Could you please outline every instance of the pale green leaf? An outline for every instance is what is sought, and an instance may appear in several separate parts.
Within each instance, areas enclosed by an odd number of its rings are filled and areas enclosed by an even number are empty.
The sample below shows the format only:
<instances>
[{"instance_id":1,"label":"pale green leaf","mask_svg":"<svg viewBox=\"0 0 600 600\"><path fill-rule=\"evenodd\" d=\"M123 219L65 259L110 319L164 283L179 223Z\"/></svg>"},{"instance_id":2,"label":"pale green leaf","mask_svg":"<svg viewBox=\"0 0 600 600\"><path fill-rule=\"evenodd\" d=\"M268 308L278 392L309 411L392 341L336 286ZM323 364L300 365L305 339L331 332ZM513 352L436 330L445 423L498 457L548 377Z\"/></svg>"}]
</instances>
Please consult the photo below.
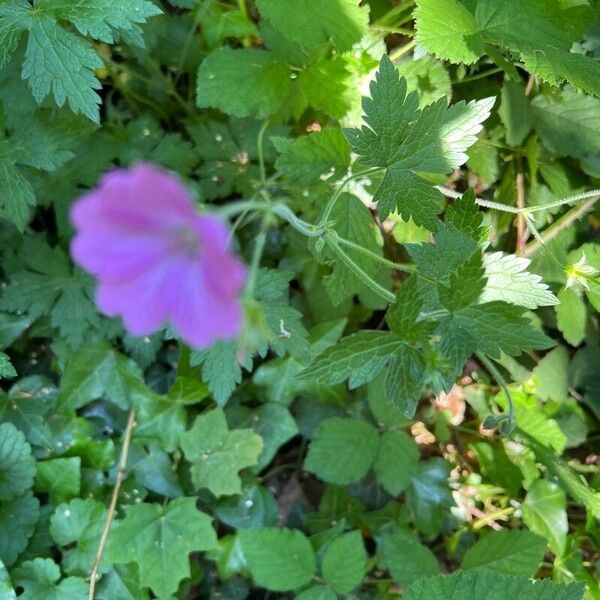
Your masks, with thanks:
<instances>
[{"instance_id":1,"label":"pale green leaf","mask_svg":"<svg viewBox=\"0 0 600 600\"><path fill-rule=\"evenodd\" d=\"M321 568L325 580L337 594L348 594L361 583L366 569L367 556L364 546L361 533L357 531L352 531L334 539L327 547L324 554Z\"/></svg>"},{"instance_id":2,"label":"pale green leaf","mask_svg":"<svg viewBox=\"0 0 600 600\"><path fill-rule=\"evenodd\" d=\"M567 342L573 346L579 346L583 340L585 335L587 316L587 310L584 302L580 295L572 288L563 288L558 293L559 304L555 308L558 327Z\"/></svg>"},{"instance_id":3,"label":"pale green leaf","mask_svg":"<svg viewBox=\"0 0 600 600\"><path fill-rule=\"evenodd\" d=\"M15 586L23 588L23 593L19 595L19 600L38 600L42 598L46 600L83 600L87 597L89 585L83 577L69 577L59 582L60 576L60 567L50 558L36 558L31 561L26 561L13 571L12 575Z\"/></svg>"},{"instance_id":4,"label":"pale green leaf","mask_svg":"<svg viewBox=\"0 0 600 600\"><path fill-rule=\"evenodd\" d=\"M411 477L418 472L419 452L418 448L412 437L402 431L387 431L382 434L377 455L373 467L377 480L391 495L395 496L406 489L411 481Z\"/></svg>"},{"instance_id":5,"label":"pale green leaf","mask_svg":"<svg viewBox=\"0 0 600 600\"><path fill-rule=\"evenodd\" d=\"M301 531L289 529L263 528L261 529L241 529L238 533L242 551L252 576L257 585L275 591L283 591L292 590L308 583L316 572L316 561L314 552L309 541Z\"/></svg>"}]
</instances>

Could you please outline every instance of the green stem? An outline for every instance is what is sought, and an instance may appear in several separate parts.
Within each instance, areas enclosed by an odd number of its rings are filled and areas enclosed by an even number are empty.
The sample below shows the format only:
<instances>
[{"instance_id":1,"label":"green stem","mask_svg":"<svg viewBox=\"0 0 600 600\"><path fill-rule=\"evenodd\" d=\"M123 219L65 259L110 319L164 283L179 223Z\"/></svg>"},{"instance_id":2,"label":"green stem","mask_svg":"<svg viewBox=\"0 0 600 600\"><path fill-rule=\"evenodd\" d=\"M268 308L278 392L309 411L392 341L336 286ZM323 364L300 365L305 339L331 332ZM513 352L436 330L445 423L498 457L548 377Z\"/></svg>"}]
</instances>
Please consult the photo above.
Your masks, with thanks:
<instances>
[{"instance_id":1,"label":"green stem","mask_svg":"<svg viewBox=\"0 0 600 600\"><path fill-rule=\"evenodd\" d=\"M272 214L275 214L286 221L296 230L300 233L308 237L320 237L326 232L325 228L311 224L298 217L287 205L281 204L276 204L271 207Z\"/></svg>"},{"instance_id":2,"label":"green stem","mask_svg":"<svg viewBox=\"0 0 600 600\"><path fill-rule=\"evenodd\" d=\"M256 282L257 275L266 240L266 231L268 224L270 215L269 212L265 212L261 221L260 229L255 239L255 243L250 265L247 287L244 294L246 298L251 299L253 298Z\"/></svg>"},{"instance_id":3,"label":"green stem","mask_svg":"<svg viewBox=\"0 0 600 600\"><path fill-rule=\"evenodd\" d=\"M266 129L268 128L269 122L267 119L261 126L257 138L257 149L258 159L260 171L260 178L263 188L266 184L266 171L264 159L264 155L263 140Z\"/></svg>"},{"instance_id":4,"label":"green stem","mask_svg":"<svg viewBox=\"0 0 600 600\"><path fill-rule=\"evenodd\" d=\"M179 340L179 354L176 373L176 377L188 377L192 375L194 370L190 363L191 355L191 348L186 344Z\"/></svg>"},{"instance_id":5,"label":"green stem","mask_svg":"<svg viewBox=\"0 0 600 600\"><path fill-rule=\"evenodd\" d=\"M391 52L389 55L390 61L394 62L412 50L416 45L416 41L417 40L413 39L403 46Z\"/></svg>"},{"instance_id":6,"label":"green stem","mask_svg":"<svg viewBox=\"0 0 600 600\"><path fill-rule=\"evenodd\" d=\"M483 353L476 353L476 355L481 362L493 377L502 389L507 399L508 409L507 418L509 422L509 434L514 429L515 421L514 403L506 381L500 372L491 361Z\"/></svg>"},{"instance_id":7,"label":"green stem","mask_svg":"<svg viewBox=\"0 0 600 600\"><path fill-rule=\"evenodd\" d=\"M536 212L558 207L580 201L589 199L591 202L590 206L594 204L600 197L600 190L596 189L559 200L546 204L538 206L526 208L524 211L529 213Z\"/></svg>"},{"instance_id":8,"label":"green stem","mask_svg":"<svg viewBox=\"0 0 600 600\"><path fill-rule=\"evenodd\" d=\"M494 68L469 76L459 80L453 81L452 84L453 85L465 83L473 81L487 77L503 71L502 67L494 67Z\"/></svg>"},{"instance_id":9,"label":"green stem","mask_svg":"<svg viewBox=\"0 0 600 600\"><path fill-rule=\"evenodd\" d=\"M265 201L254 200L250 199L251 200L244 200L224 205L215 209L215 213L224 219L252 210L264 210L270 207Z\"/></svg>"},{"instance_id":10,"label":"green stem","mask_svg":"<svg viewBox=\"0 0 600 600\"><path fill-rule=\"evenodd\" d=\"M335 238L328 234L323 235L324 242L328 249L360 280L374 292L390 303L395 303L396 299L394 294L382 286L374 280L346 254L337 242Z\"/></svg>"},{"instance_id":11,"label":"green stem","mask_svg":"<svg viewBox=\"0 0 600 600\"><path fill-rule=\"evenodd\" d=\"M319 219L318 226L322 227L328 220L334 207L336 202L344 190L344 189L349 182L354 180L385 171L385 168L376 167L369 169L350 175L344 179L328 201L323 211L321 218Z\"/></svg>"},{"instance_id":12,"label":"green stem","mask_svg":"<svg viewBox=\"0 0 600 600\"><path fill-rule=\"evenodd\" d=\"M366 248L362 247L362 246L344 238L337 236L334 239L341 245L350 248L368 257L374 261L391 268L392 269L403 271L409 273L413 273L417 270L415 265L406 263L397 263L377 254Z\"/></svg>"},{"instance_id":13,"label":"green stem","mask_svg":"<svg viewBox=\"0 0 600 600\"><path fill-rule=\"evenodd\" d=\"M553 261L560 269L562 271L564 267L552 251L548 249L546 245L546 241L537 229L535 225L531 216L527 215L525 218L525 223L530 231L534 237L538 248L543 247ZM522 254L524 256L528 256L528 248L532 245L530 244L526 246Z\"/></svg>"}]
</instances>

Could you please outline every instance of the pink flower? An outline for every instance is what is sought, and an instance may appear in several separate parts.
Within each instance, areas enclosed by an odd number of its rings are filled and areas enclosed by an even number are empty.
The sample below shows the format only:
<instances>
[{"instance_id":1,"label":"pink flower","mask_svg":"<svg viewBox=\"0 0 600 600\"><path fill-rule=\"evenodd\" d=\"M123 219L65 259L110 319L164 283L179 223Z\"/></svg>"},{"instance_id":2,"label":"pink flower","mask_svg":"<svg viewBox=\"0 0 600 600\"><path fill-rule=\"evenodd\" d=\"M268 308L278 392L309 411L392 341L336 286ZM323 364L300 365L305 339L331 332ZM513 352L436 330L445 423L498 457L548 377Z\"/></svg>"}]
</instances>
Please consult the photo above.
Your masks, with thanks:
<instances>
[{"instance_id":1,"label":"pink flower","mask_svg":"<svg viewBox=\"0 0 600 600\"><path fill-rule=\"evenodd\" d=\"M238 335L242 324L242 310L239 295L245 281L245 268L229 249L229 234L227 226L215 217L197 213L189 193L176 177L149 164L139 164L131 169L117 169L105 175L96 189L76 201L71 210L71 219L77 231L71 246L71 253L75 262L98 279L96 302L100 310L108 316L121 316L128 332L138 336L147 335L169 322L184 341L195 347L206 347L216 340L232 338Z\"/></svg>"}]
</instances>

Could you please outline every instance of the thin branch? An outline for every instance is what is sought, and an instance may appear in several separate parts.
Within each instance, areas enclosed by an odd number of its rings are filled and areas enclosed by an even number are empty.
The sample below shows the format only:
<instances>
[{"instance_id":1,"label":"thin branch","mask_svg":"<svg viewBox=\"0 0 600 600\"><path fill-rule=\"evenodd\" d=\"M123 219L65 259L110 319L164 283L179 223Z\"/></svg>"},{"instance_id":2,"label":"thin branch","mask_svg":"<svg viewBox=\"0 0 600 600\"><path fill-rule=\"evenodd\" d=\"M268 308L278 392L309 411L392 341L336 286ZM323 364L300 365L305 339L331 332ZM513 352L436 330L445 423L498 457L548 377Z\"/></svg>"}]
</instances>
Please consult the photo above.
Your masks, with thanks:
<instances>
[{"instance_id":1,"label":"thin branch","mask_svg":"<svg viewBox=\"0 0 600 600\"><path fill-rule=\"evenodd\" d=\"M565 214L554 223L543 231L540 236L530 242L524 249L523 256L528 257L532 255L549 242L557 237L564 229L568 227L588 211L589 211L599 198L599 196L595 196L588 199L580 205L573 208Z\"/></svg>"},{"instance_id":2,"label":"thin branch","mask_svg":"<svg viewBox=\"0 0 600 600\"><path fill-rule=\"evenodd\" d=\"M126 468L132 433L136 424L135 417L136 419L135 410L132 408L129 413L127 424L125 429L115 482L108 511L102 532L92 568L88 577L90 583L89 587L88 600L94 600L96 582L101 561L105 548L107 542L110 529L115 513L120 489L126 474Z\"/></svg>"}]
</instances>

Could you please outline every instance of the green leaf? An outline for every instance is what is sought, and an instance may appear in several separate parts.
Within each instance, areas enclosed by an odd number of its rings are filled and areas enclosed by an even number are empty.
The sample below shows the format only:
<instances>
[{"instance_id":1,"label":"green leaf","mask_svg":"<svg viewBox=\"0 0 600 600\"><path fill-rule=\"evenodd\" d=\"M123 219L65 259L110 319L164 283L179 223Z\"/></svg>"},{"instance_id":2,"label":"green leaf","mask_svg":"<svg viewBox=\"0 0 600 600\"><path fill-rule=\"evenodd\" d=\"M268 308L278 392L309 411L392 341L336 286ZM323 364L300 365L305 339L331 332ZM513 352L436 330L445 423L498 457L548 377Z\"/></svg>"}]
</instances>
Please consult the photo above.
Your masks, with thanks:
<instances>
[{"instance_id":1,"label":"green leaf","mask_svg":"<svg viewBox=\"0 0 600 600\"><path fill-rule=\"evenodd\" d=\"M448 287L440 287L438 291L441 303L451 312L455 312L472 304L479 298L486 284L481 251L478 248L469 258L455 269L449 276Z\"/></svg>"},{"instance_id":2,"label":"green leaf","mask_svg":"<svg viewBox=\"0 0 600 600\"><path fill-rule=\"evenodd\" d=\"M354 419L334 417L321 421L309 448L304 467L307 471L312 472L325 481L342 485L356 482L364 477L375 459L379 445L379 439L376 430L368 423ZM336 457L335 461L330 460L332 456Z\"/></svg>"},{"instance_id":3,"label":"green leaf","mask_svg":"<svg viewBox=\"0 0 600 600\"><path fill-rule=\"evenodd\" d=\"M430 0L419 0L414 13L418 43L435 55L453 62L470 64L475 62L484 52L484 43L479 39L477 24L473 16L460 0Z\"/></svg>"},{"instance_id":4,"label":"green leaf","mask_svg":"<svg viewBox=\"0 0 600 600\"><path fill-rule=\"evenodd\" d=\"M37 472L35 484L35 491L48 493L51 504L56 504L72 498L79 495L81 483L81 458L78 456L67 458L58 458L38 461L37 466Z\"/></svg>"},{"instance_id":5,"label":"green leaf","mask_svg":"<svg viewBox=\"0 0 600 600\"><path fill-rule=\"evenodd\" d=\"M414 415L422 391L426 365L420 352L409 346L407 346L394 353L390 360L385 383L386 396L387 400L393 402L410 418Z\"/></svg>"},{"instance_id":6,"label":"green leaf","mask_svg":"<svg viewBox=\"0 0 600 600\"><path fill-rule=\"evenodd\" d=\"M407 93L406 80L400 76L390 60L384 55L375 80L371 84L371 98L363 99L364 119L367 125L347 132L355 152L360 155L363 162L370 166L387 167L386 175L374 196L381 218L386 218L395 207L406 221L411 216L415 223L434 229L437 221L436 216L443 206L443 199L439 191L416 174L422 172L446 174L467 161L466 150L477 140L476 135L482 128L482 123L489 115L495 99L491 98L466 104L461 102L449 107L444 97L422 111L418 110L419 99L415 92ZM411 200L409 194L416 195Z\"/></svg>"},{"instance_id":7,"label":"green leaf","mask_svg":"<svg viewBox=\"0 0 600 600\"><path fill-rule=\"evenodd\" d=\"M567 348L563 346L559 346L547 353L535 367L531 373L531 378L535 385L535 396L543 400L547 400L551 399L561 402L568 398L569 394L568 370L570 357Z\"/></svg>"},{"instance_id":8,"label":"green leaf","mask_svg":"<svg viewBox=\"0 0 600 600\"><path fill-rule=\"evenodd\" d=\"M123 3L119 0L43 0L36 5L52 10L58 18L72 22L80 33L85 36L89 36L105 43L112 44L121 36L125 36L127 40L141 40L141 31L139 24L145 23L148 17L163 13L154 3L148 0L133 0Z\"/></svg>"},{"instance_id":9,"label":"green leaf","mask_svg":"<svg viewBox=\"0 0 600 600\"><path fill-rule=\"evenodd\" d=\"M443 63L431 56L423 56L423 57L406 60L397 65L398 73L406 79L408 91L417 91L419 95L419 108L426 106L443 97L450 99L452 94L450 77L448 72Z\"/></svg>"},{"instance_id":10,"label":"green leaf","mask_svg":"<svg viewBox=\"0 0 600 600\"><path fill-rule=\"evenodd\" d=\"M202 379L206 382L211 393L219 406L224 406L235 388L242 381L242 371L237 359L237 348L235 342L217 341L205 350L192 352L191 361L192 366L202 365Z\"/></svg>"},{"instance_id":11,"label":"green leaf","mask_svg":"<svg viewBox=\"0 0 600 600\"><path fill-rule=\"evenodd\" d=\"M440 458L434 458L420 463L418 471L412 478L406 493L406 499L407 505L419 530L429 537L433 537L439 533L444 513L453 503L448 483L448 478L451 466L444 460Z\"/></svg>"},{"instance_id":12,"label":"green leaf","mask_svg":"<svg viewBox=\"0 0 600 600\"><path fill-rule=\"evenodd\" d=\"M528 259L514 255L508 255L501 252L496 252L484 255L485 275L487 282L480 299L482 303L498 300L532 309L542 306L548 306L557 305L559 301L542 280L541 276L525 271L530 263Z\"/></svg>"},{"instance_id":13,"label":"green leaf","mask_svg":"<svg viewBox=\"0 0 600 600\"><path fill-rule=\"evenodd\" d=\"M59 504L53 514L50 521L50 534L57 545L61 546L63 568L68 574L86 576L94 560L97 551L107 512L106 507L100 502L91 498L82 499L76 498L67 503ZM107 570L106 560L104 556L100 568L101 573Z\"/></svg>"},{"instance_id":14,"label":"green leaf","mask_svg":"<svg viewBox=\"0 0 600 600\"><path fill-rule=\"evenodd\" d=\"M273 138L272 140L277 150L281 153L275 164L276 168L287 176L292 183L299 185L311 185L325 179L335 179L346 173L350 163L350 150L348 142L339 129L333 128L327 128L317 132L291 140L283 138Z\"/></svg>"},{"instance_id":15,"label":"green leaf","mask_svg":"<svg viewBox=\"0 0 600 600\"><path fill-rule=\"evenodd\" d=\"M336 600L337 596L334 591L327 587L323 586L314 586L304 591L296 596L296 600Z\"/></svg>"},{"instance_id":16,"label":"green leaf","mask_svg":"<svg viewBox=\"0 0 600 600\"><path fill-rule=\"evenodd\" d=\"M522 519L525 524L532 532L547 539L551 550L559 557L564 555L567 547L568 521L566 509L566 500L564 492L556 485L546 480L542 479L534 482L529 488L525 499L521 504Z\"/></svg>"},{"instance_id":17,"label":"green leaf","mask_svg":"<svg viewBox=\"0 0 600 600\"><path fill-rule=\"evenodd\" d=\"M22 600L38 600L42 598L46 600L83 600L87 595L89 586L85 579L80 577L69 577L59 582L60 576L60 567L50 558L37 558L32 561L27 561L21 564L12 574L15 586L23 588L23 593L18 597Z\"/></svg>"},{"instance_id":18,"label":"green leaf","mask_svg":"<svg viewBox=\"0 0 600 600\"><path fill-rule=\"evenodd\" d=\"M138 367L129 359L115 351L107 343L98 343L85 348L77 354L68 362L62 378L59 390L58 409L67 412L77 410L92 400L98 399L105 395L115 404L123 409L127 409L131 404L131 389L134 384L141 382L141 374Z\"/></svg>"},{"instance_id":19,"label":"green leaf","mask_svg":"<svg viewBox=\"0 0 600 600\"><path fill-rule=\"evenodd\" d=\"M197 510L195 498L178 498L165 505L143 503L130 506L127 510L126 515L110 535L106 561L121 563L136 562L140 571L140 583L151 588L158 597L165 600L175 593L181 580L190 576L189 553L203 551L216 547L217 539L209 516Z\"/></svg>"},{"instance_id":20,"label":"green leaf","mask_svg":"<svg viewBox=\"0 0 600 600\"><path fill-rule=\"evenodd\" d=\"M328 349L309 367L297 375L300 380L320 383L337 384L349 378L349 388L355 388L373 379L389 359L389 355L403 346L403 342L397 338L385 332L373 331L362 331L342 339L337 345Z\"/></svg>"},{"instance_id":21,"label":"green leaf","mask_svg":"<svg viewBox=\"0 0 600 600\"><path fill-rule=\"evenodd\" d=\"M520 146L523 142L531 130L533 125L533 113L525 92L525 87L522 82L517 82L510 80L505 80L502 87L501 103L498 112L506 129L506 140L509 145L514 146Z\"/></svg>"},{"instance_id":22,"label":"green leaf","mask_svg":"<svg viewBox=\"0 0 600 600\"><path fill-rule=\"evenodd\" d=\"M524 577L510 577L488 572L482 572L464 573L458 572L451 575L432 578L424 578L416 581L409 587L404 595L403 600L472 600L482 600L482 592L487 600L504 600L508 598L512 600L582 600L585 584L580 582L567 585L557 584L547 579L538 581L533 581Z\"/></svg>"},{"instance_id":23,"label":"green leaf","mask_svg":"<svg viewBox=\"0 0 600 600\"><path fill-rule=\"evenodd\" d=\"M322 563L322 572L325 580L337 594L348 594L361 583L366 569L367 557L363 542L362 536L359 531L352 531L334 539L326 548Z\"/></svg>"},{"instance_id":24,"label":"green leaf","mask_svg":"<svg viewBox=\"0 0 600 600\"><path fill-rule=\"evenodd\" d=\"M396 582L403 586L407 586L417 578L437 575L440 571L436 557L429 548L422 544L415 535L406 532L395 526L391 531L386 531L378 540L377 553L384 567L388 569Z\"/></svg>"},{"instance_id":25,"label":"green leaf","mask_svg":"<svg viewBox=\"0 0 600 600\"><path fill-rule=\"evenodd\" d=\"M520 530L501 530L488 533L467 550L463 557L461 564L461 569L483 569L490 570L503 575L524 575L531 576L536 572L540 562L543 558L546 547L546 541L542 538L527 531Z\"/></svg>"},{"instance_id":26,"label":"green leaf","mask_svg":"<svg viewBox=\"0 0 600 600\"><path fill-rule=\"evenodd\" d=\"M423 308L423 304L419 290L419 285L418 278L413 275L403 282L397 294L396 302L388 311L386 315L386 321L391 331L399 338L408 342L420 341L424 339L429 332L431 327L430 323L424 321L416 322Z\"/></svg>"},{"instance_id":27,"label":"green leaf","mask_svg":"<svg viewBox=\"0 0 600 600\"><path fill-rule=\"evenodd\" d=\"M532 102L532 111L535 118L535 127L545 146L553 152L561 156L569 156L580 159L600 153L600 99L578 93L566 87L560 94L552 95L539 95ZM565 135L565 127L568 128L569 135Z\"/></svg>"},{"instance_id":28,"label":"green leaf","mask_svg":"<svg viewBox=\"0 0 600 600\"><path fill-rule=\"evenodd\" d=\"M381 239L379 230L369 210L358 197L344 192L340 196L331 213L331 219L334 229L340 237L360 246L377 256L382 257ZM325 279L325 286L334 304L338 304L348 297L361 292L365 292L369 289L343 262L338 260L335 264L331 275ZM372 258L345 246L344 251L351 257L352 261L364 271L371 274L378 272L379 266Z\"/></svg>"},{"instance_id":29,"label":"green leaf","mask_svg":"<svg viewBox=\"0 0 600 600\"><path fill-rule=\"evenodd\" d=\"M407 488L413 475L418 472L419 452L418 448L412 437L402 431L386 431L381 437L378 452L373 466L377 480L391 495L396 496Z\"/></svg>"},{"instance_id":30,"label":"green leaf","mask_svg":"<svg viewBox=\"0 0 600 600\"><path fill-rule=\"evenodd\" d=\"M103 62L86 41L62 27L55 21L45 14L38 14L35 18L31 18L28 41L22 73L23 78L28 80L29 86L36 101L40 103L52 92L57 106L63 106L67 101L73 112L83 114L95 122L99 122L99 111L100 97L94 90L102 87L92 71L104 66Z\"/></svg>"},{"instance_id":31,"label":"green leaf","mask_svg":"<svg viewBox=\"0 0 600 600\"><path fill-rule=\"evenodd\" d=\"M10 423L2 423L0 427L0 501L10 501L16 498L32 487L36 470L36 462L32 454L30 445L26 441L23 433Z\"/></svg>"},{"instance_id":32,"label":"green leaf","mask_svg":"<svg viewBox=\"0 0 600 600\"><path fill-rule=\"evenodd\" d=\"M16 562L18 556L27 546L29 540L33 534L40 515L40 505L38 499L33 496L30 490L8 502L0 502L0 530L2 534L0 538L0 559L5 565L10 566Z\"/></svg>"},{"instance_id":33,"label":"green leaf","mask_svg":"<svg viewBox=\"0 0 600 600\"><path fill-rule=\"evenodd\" d=\"M12 364L8 355L3 352L0 352L0 379L5 378L12 378L17 376L17 373Z\"/></svg>"},{"instance_id":34,"label":"green leaf","mask_svg":"<svg viewBox=\"0 0 600 600\"><path fill-rule=\"evenodd\" d=\"M315 573L316 567L315 555L310 543L303 533L297 530L289 529L263 528L261 529L243 529L238 532L238 537L240 541L243 554L248 564L252 577L257 585L273 591L285 591L292 590L304 585L310 581Z\"/></svg>"},{"instance_id":35,"label":"green leaf","mask_svg":"<svg viewBox=\"0 0 600 600\"><path fill-rule=\"evenodd\" d=\"M459 199L454 201L447 209L445 215L445 223L476 241L480 241L483 235L484 228L482 228L483 214L479 209L473 189L469 188Z\"/></svg>"},{"instance_id":36,"label":"green leaf","mask_svg":"<svg viewBox=\"0 0 600 600\"><path fill-rule=\"evenodd\" d=\"M330 0L325 11L320 0L298 0L291 4L284 5L277 0L257 0L257 5L261 16L269 21L272 26L286 37L310 49L316 47L329 44L340 52L347 51L367 33L368 19L368 7L360 7L355 0Z\"/></svg>"},{"instance_id":37,"label":"green leaf","mask_svg":"<svg viewBox=\"0 0 600 600\"><path fill-rule=\"evenodd\" d=\"M292 85L291 70L286 64L278 61L271 53L255 49L242 49L236 50L224 47L210 53L200 65L197 81L197 106L216 108L228 114L239 117L251 116L261 119L268 117L278 111L288 94Z\"/></svg>"},{"instance_id":38,"label":"green leaf","mask_svg":"<svg viewBox=\"0 0 600 600\"><path fill-rule=\"evenodd\" d=\"M558 294L558 299L559 303L555 308L558 327L566 341L573 346L579 346L585 337L587 314L585 303L578 293L572 288L562 288Z\"/></svg>"},{"instance_id":39,"label":"green leaf","mask_svg":"<svg viewBox=\"0 0 600 600\"><path fill-rule=\"evenodd\" d=\"M592 9L588 6L566 3L554 3L550 5L542 0L507 0L499 4L494 0L452 0L450 6L446 0L418 0L415 12L417 31L416 41L438 57L456 62L473 63L484 54L485 44L489 43L516 54L524 64L526 70L553 85L558 85L567 79L575 88L600 96L600 62L590 57L570 51L574 42L578 42L592 22ZM447 18L439 18L443 15L453 15Z\"/></svg>"},{"instance_id":40,"label":"green leaf","mask_svg":"<svg viewBox=\"0 0 600 600\"><path fill-rule=\"evenodd\" d=\"M4 216L14 223L18 230L22 232L29 220L30 214L29 206L35 206L36 202L35 194L30 182L25 178L12 162L6 159L0 159L0 187L3 191L0 201L0 207Z\"/></svg>"},{"instance_id":41,"label":"green leaf","mask_svg":"<svg viewBox=\"0 0 600 600\"><path fill-rule=\"evenodd\" d=\"M207 488L216 496L238 494L242 491L240 478L238 473L241 469L256 464L263 447L262 438L248 429L240 429L229 431L224 412L219 408L205 413L195 419L194 426L181 436L181 446L186 458L192 463L191 472L195 488Z\"/></svg>"},{"instance_id":42,"label":"green leaf","mask_svg":"<svg viewBox=\"0 0 600 600\"><path fill-rule=\"evenodd\" d=\"M16 594L13 587L7 570L5 565L0 562L0 597L6 600L16 600L17 598Z\"/></svg>"}]
</instances>

